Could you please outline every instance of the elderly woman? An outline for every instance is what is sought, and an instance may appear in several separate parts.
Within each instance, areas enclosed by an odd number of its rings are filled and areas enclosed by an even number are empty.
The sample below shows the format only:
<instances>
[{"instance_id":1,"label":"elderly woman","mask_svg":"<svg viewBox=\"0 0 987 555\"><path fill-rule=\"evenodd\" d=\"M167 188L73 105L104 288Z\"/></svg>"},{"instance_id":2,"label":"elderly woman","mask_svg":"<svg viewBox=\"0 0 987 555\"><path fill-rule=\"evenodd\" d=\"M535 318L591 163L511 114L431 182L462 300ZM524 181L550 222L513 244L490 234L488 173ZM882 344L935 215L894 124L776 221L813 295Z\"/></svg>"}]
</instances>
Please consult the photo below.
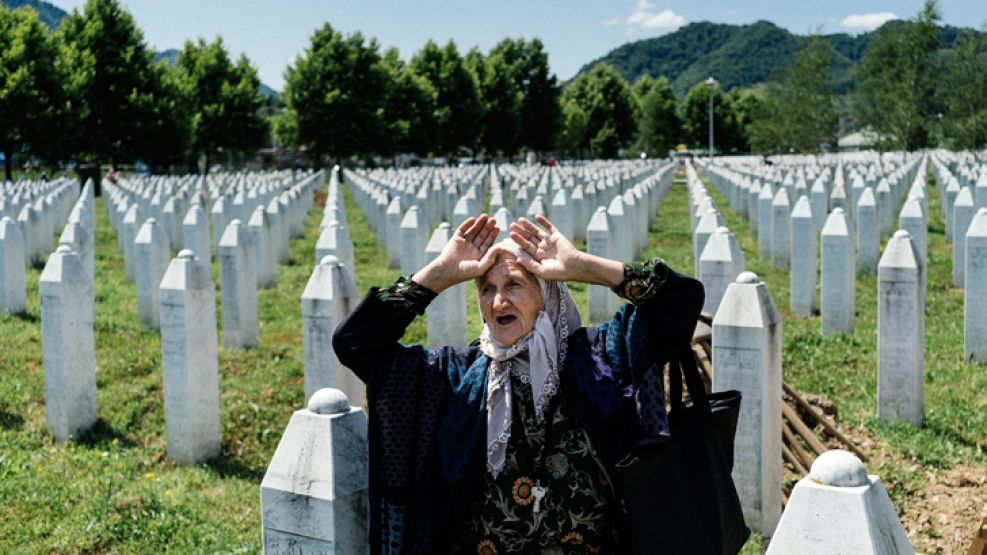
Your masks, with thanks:
<instances>
[{"instance_id":1,"label":"elderly woman","mask_svg":"<svg viewBox=\"0 0 987 555\"><path fill-rule=\"evenodd\" d=\"M494 244L499 231L493 219L484 215L464 221L438 258L387 288L374 288L336 332L333 343L339 359L366 383L370 415L370 544L372 553L620 553L622 544L632 544L621 507L621 490L613 480L621 462L639 448L668 438L661 370L664 363L688 347L704 300L700 282L671 271L660 259L627 264L578 251L547 219L537 217L537 225L523 218L510 225L510 239ZM398 343L408 325L444 289L474 279L484 324L480 339L465 349L445 347L433 350ZM598 327L583 327L566 281L607 286L631 303L622 306L608 323Z\"/></svg>"}]
</instances>

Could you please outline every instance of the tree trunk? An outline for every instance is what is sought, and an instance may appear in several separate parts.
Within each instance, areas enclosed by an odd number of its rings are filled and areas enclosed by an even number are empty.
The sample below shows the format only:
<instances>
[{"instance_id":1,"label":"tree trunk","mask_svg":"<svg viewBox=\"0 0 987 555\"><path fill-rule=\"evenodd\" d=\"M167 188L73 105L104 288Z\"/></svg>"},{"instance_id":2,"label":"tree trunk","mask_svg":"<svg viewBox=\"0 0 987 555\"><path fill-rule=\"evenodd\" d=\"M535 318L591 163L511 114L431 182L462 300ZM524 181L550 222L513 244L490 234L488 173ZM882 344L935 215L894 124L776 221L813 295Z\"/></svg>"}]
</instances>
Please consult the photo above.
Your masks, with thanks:
<instances>
[{"instance_id":1,"label":"tree trunk","mask_svg":"<svg viewBox=\"0 0 987 555\"><path fill-rule=\"evenodd\" d=\"M12 181L12 153L11 149L7 148L3 149L4 159L4 167L5 177L7 181Z\"/></svg>"}]
</instances>

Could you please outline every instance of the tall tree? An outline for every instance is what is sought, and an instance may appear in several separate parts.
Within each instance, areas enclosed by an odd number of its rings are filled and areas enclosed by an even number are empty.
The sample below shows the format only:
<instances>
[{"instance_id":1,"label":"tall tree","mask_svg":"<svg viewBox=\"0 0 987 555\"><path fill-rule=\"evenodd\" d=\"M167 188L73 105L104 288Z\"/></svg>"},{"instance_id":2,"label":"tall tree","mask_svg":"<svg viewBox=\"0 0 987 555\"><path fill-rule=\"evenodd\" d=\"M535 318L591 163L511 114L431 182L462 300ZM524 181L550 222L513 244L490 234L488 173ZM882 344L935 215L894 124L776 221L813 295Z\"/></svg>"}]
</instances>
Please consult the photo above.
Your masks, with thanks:
<instances>
[{"instance_id":1,"label":"tall tree","mask_svg":"<svg viewBox=\"0 0 987 555\"><path fill-rule=\"evenodd\" d=\"M560 103L560 89L556 77L550 73L547 54L541 41L537 38L530 40L508 38L501 41L490 51L490 57L501 56L509 72L510 78L522 98L520 112L520 145L535 151L546 151L554 148L562 119Z\"/></svg>"},{"instance_id":2,"label":"tall tree","mask_svg":"<svg viewBox=\"0 0 987 555\"><path fill-rule=\"evenodd\" d=\"M939 83L938 91L940 103L944 108L940 131L944 145L954 149L977 149L987 146L987 67L987 34L973 32L963 29L952 52L945 58L942 78Z\"/></svg>"},{"instance_id":3,"label":"tall tree","mask_svg":"<svg viewBox=\"0 0 987 555\"><path fill-rule=\"evenodd\" d=\"M663 157L677 145L681 132L681 125L677 112L675 95L668 80L663 76L656 80L649 77L639 79L632 88L638 109L638 133L635 148L651 157Z\"/></svg>"},{"instance_id":4,"label":"tall tree","mask_svg":"<svg viewBox=\"0 0 987 555\"><path fill-rule=\"evenodd\" d=\"M265 101L259 92L259 80L254 69L244 55L234 65L220 37L212 42L208 44L202 37L195 42L187 41L178 57L177 65L184 77L191 114L192 151L195 158L202 156L205 160L204 171L208 172L212 161L220 153L245 153L264 145L267 134L267 124L260 112Z\"/></svg>"},{"instance_id":5,"label":"tall tree","mask_svg":"<svg viewBox=\"0 0 987 555\"><path fill-rule=\"evenodd\" d=\"M758 112L750 125L752 147L759 152L771 153L786 152L817 152L824 141L834 142L838 129L838 119L835 96L828 84L833 54L832 47L819 36L811 36L806 46L796 54L794 65L778 75L768 89Z\"/></svg>"},{"instance_id":6,"label":"tall tree","mask_svg":"<svg viewBox=\"0 0 987 555\"><path fill-rule=\"evenodd\" d=\"M620 151L629 145L635 133L634 104L628 84L613 68L605 64L599 64L589 72L581 75L564 91L563 96L567 102L574 103L586 116L586 128L578 149L589 149L594 156L604 158L613 158L619 155ZM569 115L579 115L570 108Z\"/></svg>"},{"instance_id":7,"label":"tall tree","mask_svg":"<svg viewBox=\"0 0 987 555\"><path fill-rule=\"evenodd\" d=\"M914 19L904 24L888 23L876 31L866 52L855 70L857 89L855 106L859 121L878 133L884 148L911 150L926 146L932 117L936 112L933 91L937 79L938 21L937 0L926 0L923 8Z\"/></svg>"},{"instance_id":8,"label":"tall tree","mask_svg":"<svg viewBox=\"0 0 987 555\"><path fill-rule=\"evenodd\" d=\"M470 50L465 58L466 65L476 78L484 108L483 133L480 143L487 154L511 156L518 151L521 126L522 95L512 78L512 71L502 54L494 52L489 57L485 57L475 48Z\"/></svg>"},{"instance_id":9,"label":"tall tree","mask_svg":"<svg viewBox=\"0 0 987 555\"><path fill-rule=\"evenodd\" d=\"M285 111L275 126L281 141L307 147L317 164L326 156L343 157L374 152L384 130L382 112L388 80L385 69L380 63L379 48L375 40L365 41L360 33L344 36L326 23L312 35L310 46L285 70Z\"/></svg>"},{"instance_id":10,"label":"tall tree","mask_svg":"<svg viewBox=\"0 0 987 555\"><path fill-rule=\"evenodd\" d=\"M82 11L74 10L63 22L59 32L66 64L72 73L67 80L72 113L77 121L73 138L73 152L95 162L108 161L114 164L139 157L143 153L138 150L143 143L140 136L148 131L133 124L154 118L147 112L152 103L148 99L154 88L151 66L152 54L145 45L142 34L129 13L115 0L87 0Z\"/></svg>"},{"instance_id":11,"label":"tall tree","mask_svg":"<svg viewBox=\"0 0 987 555\"><path fill-rule=\"evenodd\" d=\"M185 79L180 69L163 60L151 66L146 93L138 96L136 100L141 103L140 113L143 120L130 122L130 124L145 131L134 138L137 142L134 149L154 173L167 173L171 167L186 162L191 146L192 115L189 103Z\"/></svg>"},{"instance_id":12,"label":"tall tree","mask_svg":"<svg viewBox=\"0 0 987 555\"><path fill-rule=\"evenodd\" d=\"M694 148L707 148L709 141L709 97L712 93L713 103L714 149L721 152L729 152L737 150L735 118L732 105L720 88L718 82L712 89L703 81L693 86L688 92L680 108L684 134L689 145Z\"/></svg>"},{"instance_id":13,"label":"tall tree","mask_svg":"<svg viewBox=\"0 0 987 555\"><path fill-rule=\"evenodd\" d=\"M0 151L4 156L4 175L7 180L12 179L12 161L15 153L26 152L52 159L56 154L61 133L58 123L65 110L65 100L62 84L62 65L57 62L58 54L56 45L48 36L45 28L34 11L26 8L11 10L0 6Z\"/></svg>"},{"instance_id":14,"label":"tall tree","mask_svg":"<svg viewBox=\"0 0 987 555\"><path fill-rule=\"evenodd\" d=\"M475 76L467 68L454 42L450 40L444 47L440 47L430 40L411 58L410 65L414 72L428 80L436 92L436 103L435 118L438 129L437 150L451 158L455 156L460 148L475 149L478 145L483 132L483 121L484 109Z\"/></svg>"},{"instance_id":15,"label":"tall tree","mask_svg":"<svg viewBox=\"0 0 987 555\"><path fill-rule=\"evenodd\" d=\"M387 84L384 105L385 132L377 150L384 155L391 155L401 152L415 153L421 156L427 156L434 150L436 129L434 117L436 93L430 82L417 74L401 60L397 49L391 48L384 53L380 63L387 77Z\"/></svg>"},{"instance_id":16,"label":"tall tree","mask_svg":"<svg viewBox=\"0 0 987 555\"><path fill-rule=\"evenodd\" d=\"M585 151L588 120L587 114L574 99L563 97L561 104L562 118L563 122L561 131L558 138L559 147L570 156L582 157Z\"/></svg>"}]
</instances>

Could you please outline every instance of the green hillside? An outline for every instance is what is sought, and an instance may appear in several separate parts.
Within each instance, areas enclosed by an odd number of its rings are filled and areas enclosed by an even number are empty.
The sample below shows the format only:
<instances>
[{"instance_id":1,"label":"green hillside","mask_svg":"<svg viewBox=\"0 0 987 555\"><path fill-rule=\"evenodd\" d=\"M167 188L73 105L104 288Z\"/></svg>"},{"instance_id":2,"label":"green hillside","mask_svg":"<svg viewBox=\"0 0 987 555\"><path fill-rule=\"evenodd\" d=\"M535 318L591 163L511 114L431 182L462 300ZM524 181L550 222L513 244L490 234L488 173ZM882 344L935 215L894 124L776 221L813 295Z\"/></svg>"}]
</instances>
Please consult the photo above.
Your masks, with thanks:
<instances>
[{"instance_id":1,"label":"green hillside","mask_svg":"<svg viewBox=\"0 0 987 555\"><path fill-rule=\"evenodd\" d=\"M793 61L795 53L805 45L809 37L794 34L770 22L762 20L748 25L736 25L705 22L692 23L672 33L621 45L600 58L583 66L579 73L584 73L598 63L604 62L610 64L626 79L632 81L643 75L655 77L663 75L670 80L677 95L682 97L689 88L712 75L727 89L756 86L767 81L775 71L789 66ZM838 94L843 94L853 89L852 67L861 59L873 33L864 33L856 36L839 33L822 36L833 46L835 53L830 81ZM944 49L950 49L955 42L958 28L947 26L942 29L940 40ZM908 25L901 21L892 21L885 25Z\"/></svg>"}]
</instances>

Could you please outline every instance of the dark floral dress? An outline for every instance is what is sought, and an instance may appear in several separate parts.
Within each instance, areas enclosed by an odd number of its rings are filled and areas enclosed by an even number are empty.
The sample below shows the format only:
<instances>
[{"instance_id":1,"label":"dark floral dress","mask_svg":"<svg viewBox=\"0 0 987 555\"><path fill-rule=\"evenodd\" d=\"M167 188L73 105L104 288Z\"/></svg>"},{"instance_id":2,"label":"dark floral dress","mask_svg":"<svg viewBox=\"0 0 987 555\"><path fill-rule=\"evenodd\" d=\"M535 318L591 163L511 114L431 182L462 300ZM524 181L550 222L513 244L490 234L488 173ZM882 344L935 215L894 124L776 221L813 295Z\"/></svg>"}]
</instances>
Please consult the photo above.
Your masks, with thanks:
<instances>
[{"instance_id":1,"label":"dark floral dress","mask_svg":"<svg viewBox=\"0 0 987 555\"><path fill-rule=\"evenodd\" d=\"M613 553L615 544L612 522L613 494L601 465L597 463L588 439L566 408L562 395L555 395L549 407L548 425L539 425L534 414L533 396L530 380L512 370L512 426L504 469L496 478L486 471L481 495L470 516L465 519L455 553L486 555L515 553L552 554ZM544 488L544 497L537 499L538 488Z\"/></svg>"}]
</instances>

